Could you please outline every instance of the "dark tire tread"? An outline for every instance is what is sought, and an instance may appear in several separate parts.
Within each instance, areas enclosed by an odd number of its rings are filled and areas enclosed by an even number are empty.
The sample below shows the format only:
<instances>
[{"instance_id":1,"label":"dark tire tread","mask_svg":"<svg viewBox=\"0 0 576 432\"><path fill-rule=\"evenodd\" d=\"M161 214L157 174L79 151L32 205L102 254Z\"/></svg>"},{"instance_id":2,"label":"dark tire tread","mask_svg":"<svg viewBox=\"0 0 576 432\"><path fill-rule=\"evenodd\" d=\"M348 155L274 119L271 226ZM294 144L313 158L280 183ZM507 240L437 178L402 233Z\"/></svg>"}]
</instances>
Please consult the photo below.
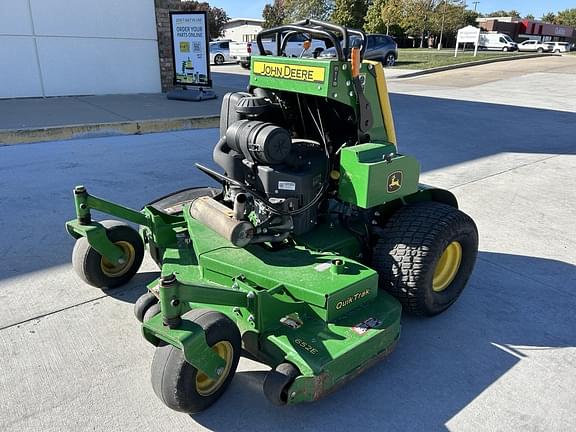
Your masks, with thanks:
<instances>
[{"instance_id":1,"label":"dark tire tread","mask_svg":"<svg viewBox=\"0 0 576 432\"><path fill-rule=\"evenodd\" d=\"M267 399L273 404L279 406L285 405L287 403L288 397L287 391L289 387L295 379L300 373L296 367L290 363L281 363L274 369L269 372L266 376L263 386L264 393Z\"/></svg>"},{"instance_id":2,"label":"dark tire tread","mask_svg":"<svg viewBox=\"0 0 576 432\"><path fill-rule=\"evenodd\" d=\"M379 273L380 286L400 301L405 311L414 315L434 315L448 308L458 298L470 275L476 258L478 245L478 235L476 225L470 217L456 208L436 202L422 202L403 207L393 214L384 227L385 237L378 239L374 249L372 265ZM458 239L463 246L463 257L459 272L443 297L438 298L440 303L434 306L431 305L431 296L437 296L431 289L432 276L437 262L446 246L454 239Z\"/></svg>"},{"instance_id":3,"label":"dark tire tread","mask_svg":"<svg viewBox=\"0 0 576 432\"><path fill-rule=\"evenodd\" d=\"M239 361L241 350L241 338L237 327L229 318L220 312L204 309L193 309L182 316L182 318L194 322L204 330L209 347L220 341L226 340L231 343L234 351L230 370L226 379L219 389L213 394L206 396L199 395L196 391L196 375L198 370L186 361L181 350L162 341L156 349L151 368L151 379L154 392L165 405L174 410L191 414L203 411L219 399L231 382Z\"/></svg>"},{"instance_id":4,"label":"dark tire tread","mask_svg":"<svg viewBox=\"0 0 576 432\"><path fill-rule=\"evenodd\" d=\"M92 286L99 288L114 288L122 285L129 281L137 272L143 260L145 250L143 241L138 232L128 225L122 222L113 220L106 220L99 223L106 228L108 238L111 242L126 241L132 244L136 255L132 266L126 273L121 276L113 278L106 275L101 271L100 266L101 255L91 246L85 237L80 237L75 244L72 255L72 260L73 268L81 279Z\"/></svg>"}]
</instances>

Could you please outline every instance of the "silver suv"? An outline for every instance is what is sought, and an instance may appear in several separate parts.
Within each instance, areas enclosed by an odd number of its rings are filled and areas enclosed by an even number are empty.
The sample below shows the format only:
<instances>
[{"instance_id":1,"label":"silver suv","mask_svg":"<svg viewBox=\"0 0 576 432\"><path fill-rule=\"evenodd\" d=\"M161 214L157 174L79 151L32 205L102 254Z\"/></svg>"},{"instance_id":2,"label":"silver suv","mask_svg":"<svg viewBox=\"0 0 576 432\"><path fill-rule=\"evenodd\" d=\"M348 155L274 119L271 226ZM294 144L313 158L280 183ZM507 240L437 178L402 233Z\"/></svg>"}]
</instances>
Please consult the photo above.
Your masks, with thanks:
<instances>
[{"instance_id":1,"label":"silver suv","mask_svg":"<svg viewBox=\"0 0 576 432\"><path fill-rule=\"evenodd\" d=\"M546 46L547 45L552 48L552 52L556 53L569 52L571 47L570 48L570 43L566 42L546 42Z\"/></svg>"},{"instance_id":2,"label":"silver suv","mask_svg":"<svg viewBox=\"0 0 576 432\"><path fill-rule=\"evenodd\" d=\"M379 61L385 66L394 66L398 57L398 47L396 42L390 35L376 34L369 34L366 36L367 42L366 50L364 56L365 59ZM336 57L336 52L334 48L330 48L323 51L319 56L320 58L331 57ZM350 45L354 47L354 42L360 38L356 36L350 36Z\"/></svg>"}]
</instances>

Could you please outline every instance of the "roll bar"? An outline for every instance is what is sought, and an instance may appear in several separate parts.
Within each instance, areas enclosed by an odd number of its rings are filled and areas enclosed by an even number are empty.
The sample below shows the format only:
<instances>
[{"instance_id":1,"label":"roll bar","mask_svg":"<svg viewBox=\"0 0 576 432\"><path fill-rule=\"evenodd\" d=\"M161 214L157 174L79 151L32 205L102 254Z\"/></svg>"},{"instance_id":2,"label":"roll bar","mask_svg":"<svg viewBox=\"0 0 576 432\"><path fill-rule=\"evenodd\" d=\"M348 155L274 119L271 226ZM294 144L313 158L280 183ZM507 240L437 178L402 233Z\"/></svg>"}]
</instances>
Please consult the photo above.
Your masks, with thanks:
<instances>
[{"instance_id":1,"label":"roll bar","mask_svg":"<svg viewBox=\"0 0 576 432\"><path fill-rule=\"evenodd\" d=\"M350 45L349 34L353 34L358 36L362 39L361 58L363 58L366 48L366 36L363 31L352 29L348 29L342 26L313 19L307 19L291 24L284 25L261 31L257 35L256 40L260 55L268 55L262 42L263 37L276 35L276 51L278 56L284 51L289 38L296 34L310 34L314 36L318 36L323 39L329 39L334 46L337 54L338 61L346 61L350 52ZM339 40L341 35L342 42Z\"/></svg>"}]
</instances>

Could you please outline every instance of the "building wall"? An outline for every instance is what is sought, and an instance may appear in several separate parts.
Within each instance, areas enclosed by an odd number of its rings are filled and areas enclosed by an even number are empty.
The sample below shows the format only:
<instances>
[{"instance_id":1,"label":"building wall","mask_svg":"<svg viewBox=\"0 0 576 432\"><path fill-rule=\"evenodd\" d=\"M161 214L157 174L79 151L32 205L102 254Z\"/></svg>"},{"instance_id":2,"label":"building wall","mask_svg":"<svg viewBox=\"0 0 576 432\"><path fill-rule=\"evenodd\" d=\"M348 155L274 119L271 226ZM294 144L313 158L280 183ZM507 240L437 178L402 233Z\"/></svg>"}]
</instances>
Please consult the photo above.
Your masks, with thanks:
<instances>
[{"instance_id":1,"label":"building wall","mask_svg":"<svg viewBox=\"0 0 576 432\"><path fill-rule=\"evenodd\" d=\"M153 92L160 92L160 79L154 5L154 0L73 0L13 0L0 2L0 98L94 94L111 94Z\"/></svg>"},{"instance_id":2,"label":"building wall","mask_svg":"<svg viewBox=\"0 0 576 432\"><path fill-rule=\"evenodd\" d=\"M501 21L501 18L487 19L477 19L481 28L486 31L495 31L508 34L515 40L519 41L528 38L550 40L573 41L576 37L576 28L569 26L557 25L545 23L537 21L528 20L516 21Z\"/></svg>"},{"instance_id":3,"label":"building wall","mask_svg":"<svg viewBox=\"0 0 576 432\"><path fill-rule=\"evenodd\" d=\"M226 25L224 29L224 38L229 39L236 42L247 42L255 40L257 34L262 30L262 26L259 24L247 22L237 22Z\"/></svg>"}]
</instances>

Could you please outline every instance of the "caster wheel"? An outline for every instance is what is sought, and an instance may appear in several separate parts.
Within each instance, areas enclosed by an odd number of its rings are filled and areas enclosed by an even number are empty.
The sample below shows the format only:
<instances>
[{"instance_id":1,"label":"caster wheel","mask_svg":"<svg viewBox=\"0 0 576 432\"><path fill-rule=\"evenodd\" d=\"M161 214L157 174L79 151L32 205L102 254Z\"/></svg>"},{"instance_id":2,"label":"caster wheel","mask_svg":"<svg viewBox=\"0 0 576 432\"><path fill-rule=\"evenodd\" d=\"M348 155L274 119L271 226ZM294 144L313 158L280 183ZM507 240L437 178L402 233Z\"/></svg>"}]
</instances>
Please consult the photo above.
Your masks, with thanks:
<instances>
[{"instance_id":1,"label":"caster wheel","mask_svg":"<svg viewBox=\"0 0 576 432\"><path fill-rule=\"evenodd\" d=\"M139 297L134 305L134 314L137 320L141 322L144 322L144 317L147 311L154 305L158 303L158 299L151 292L147 292Z\"/></svg>"},{"instance_id":2,"label":"caster wheel","mask_svg":"<svg viewBox=\"0 0 576 432\"><path fill-rule=\"evenodd\" d=\"M289 363L282 363L273 370L268 373L265 379L263 386L264 393L267 399L272 403L279 406L287 404L288 398L288 391L295 379L300 373L298 369L293 365Z\"/></svg>"},{"instance_id":3,"label":"caster wheel","mask_svg":"<svg viewBox=\"0 0 576 432\"><path fill-rule=\"evenodd\" d=\"M155 303L147 309L143 316L143 322L147 321L153 317L160 313L161 309L160 310L160 305L159 303Z\"/></svg>"},{"instance_id":4,"label":"caster wheel","mask_svg":"<svg viewBox=\"0 0 576 432\"><path fill-rule=\"evenodd\" d=\"M170 408L177 411L193 414L205 410L219 399L228 387L235 373L241 353L241 338L238 329L233 321L223 314L212 310L200 309L194 309L183 315L181 319L190 321L203 328L208 345L221 357L225 360L226 366L220 377L216 380L212 379L187 362L181 350L163 342L156 348L151 370L151 378L153 390L161 401Z\"/></svg>"},{"instance_id":5,"label":"caster wheel","mask_svg":"<svg viewBox=\"0 0 576 432\"><path fill-rule=\"evenodd\" d=\"M112 263L93 249L86 238L82 237L77 240L73 250L72 259L73 266L77 274L87 283L98 288L115 288L128 282L137 272L142 262L144 254L144 244L138 232L126 224L116 221L104 221L100 223L106 228L107 236L111 241L122 249L127 258L123 264Z\"/></svg>"}]
</instances>

